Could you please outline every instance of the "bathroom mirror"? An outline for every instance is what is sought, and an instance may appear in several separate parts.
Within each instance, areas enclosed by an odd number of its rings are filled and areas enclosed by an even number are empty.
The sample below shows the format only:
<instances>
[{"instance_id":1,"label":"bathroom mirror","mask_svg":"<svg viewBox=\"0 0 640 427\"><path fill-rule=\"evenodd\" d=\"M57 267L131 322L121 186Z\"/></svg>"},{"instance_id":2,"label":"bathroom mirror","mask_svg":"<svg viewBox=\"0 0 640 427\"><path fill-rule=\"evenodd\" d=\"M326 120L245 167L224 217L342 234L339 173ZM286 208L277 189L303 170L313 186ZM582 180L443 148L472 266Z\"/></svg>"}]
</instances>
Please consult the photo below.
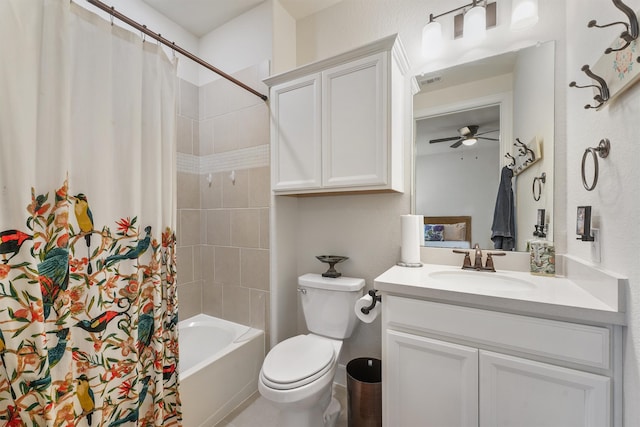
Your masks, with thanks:
<instances>
[{"instance_id":1,"label":"bathroom mirror","mask_svg":"<svg viewBox=\"0 0 640 427\"><path fill-rule=\"evenodd\" d=\"M428 218L424 221L435 226L428 227L424 245L438 247L466 247L478 243L485 249L508 249L507 238L501 248L500 238L491 239L494 218L511 232L515 231L514 250L525 252L528 240L538 238L553 240L554 100L554 42L550 41L507 53L416 76L421 89L414 97L414 115L415 127L413 212ZM496 205L503 167L510 167L514 173L512 179L513 203L503 204L504 198ZM510 228L507 220L510 204L515 218ZM460 217L468 218L468 226L452 220ZM463 227L471 227L471 233L460 231ZM544 227L535 227L544 221Z\"/></svg>"}]
</instances>

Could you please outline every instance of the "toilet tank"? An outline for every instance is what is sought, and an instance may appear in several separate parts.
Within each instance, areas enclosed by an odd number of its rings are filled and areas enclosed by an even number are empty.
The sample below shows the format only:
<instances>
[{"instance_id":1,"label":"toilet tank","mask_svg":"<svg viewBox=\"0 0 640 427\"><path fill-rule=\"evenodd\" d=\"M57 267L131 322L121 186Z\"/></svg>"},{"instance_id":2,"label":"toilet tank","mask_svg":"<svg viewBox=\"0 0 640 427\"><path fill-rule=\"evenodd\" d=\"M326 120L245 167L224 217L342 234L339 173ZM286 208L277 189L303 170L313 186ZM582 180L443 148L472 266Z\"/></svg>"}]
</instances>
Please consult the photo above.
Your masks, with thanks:
<instances>
[{"instance_id":1,"label":"toilet tank","mask_svg":"<svg viewBox=\"0 0 640 427\"><path fill-rule=\"evenodd\" d=\"M321 274L309 273L299 277L298 282L302 306L308 330L312 333L335 339L342 339L350 337L357 323L354 307L357 300L362 296L365 283L365 279L344 277L332 278L323 277Z\"/></svg>"}]
</instances>

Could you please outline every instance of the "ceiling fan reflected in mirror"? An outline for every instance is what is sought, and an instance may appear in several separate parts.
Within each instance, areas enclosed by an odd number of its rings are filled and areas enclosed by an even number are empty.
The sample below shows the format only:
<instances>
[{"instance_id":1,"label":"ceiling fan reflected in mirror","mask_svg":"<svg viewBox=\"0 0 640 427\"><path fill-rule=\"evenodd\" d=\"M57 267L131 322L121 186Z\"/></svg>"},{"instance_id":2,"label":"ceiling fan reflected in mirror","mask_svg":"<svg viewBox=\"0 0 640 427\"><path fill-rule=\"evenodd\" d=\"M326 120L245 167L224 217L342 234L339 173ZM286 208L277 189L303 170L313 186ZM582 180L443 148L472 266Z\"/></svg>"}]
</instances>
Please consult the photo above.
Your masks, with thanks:
<instances>
[{"instance_id":1,"label":"ceiling fan reflected in mirror","mask_svg":"<svg viewBox=\"0 0 640 427\"><path fill-rule=\"evenodd\" d=\"M458 129L459 135L457 136L435 139L430 140L429 143L436 143L452 141L457 140L449 147L453 148L457 148L463 144L468 146L473 145L480 139L494 141L499 141L499 139L495 138L486 137L482 136L493 132L497 132L499 130L492 130L478 133L479 127L478 125L469 125Z\"/></svg>"}]
</instances>

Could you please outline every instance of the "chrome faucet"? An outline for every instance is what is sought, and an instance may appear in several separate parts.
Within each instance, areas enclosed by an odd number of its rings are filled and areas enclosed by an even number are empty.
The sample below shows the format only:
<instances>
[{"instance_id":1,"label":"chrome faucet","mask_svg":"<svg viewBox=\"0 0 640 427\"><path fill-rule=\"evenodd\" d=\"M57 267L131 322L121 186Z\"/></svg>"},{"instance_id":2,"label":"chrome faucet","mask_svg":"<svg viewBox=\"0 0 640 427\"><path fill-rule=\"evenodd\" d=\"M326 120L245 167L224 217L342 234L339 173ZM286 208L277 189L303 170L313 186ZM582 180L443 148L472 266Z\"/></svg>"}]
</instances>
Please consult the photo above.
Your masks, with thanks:
<instances>
[{"instance_id":1,"label":"chrome faucet","mask_svg":"<svg viewBox=\"0 0 640 427\"><path fill-rule=\"evenodd\" d=\"M485 265L483 267L482 260L482 252L478 244L476 243L473 248L475 255L474 265L471 265L471 259L470 261L469 251L458 250L454 249L453 252L465 255L463 263L462 269L466 270L487 271L496 272L493 261L493 256L502 256L506 255L505 252L487 252L487 257Z\"/></svg>"}]
</instances>

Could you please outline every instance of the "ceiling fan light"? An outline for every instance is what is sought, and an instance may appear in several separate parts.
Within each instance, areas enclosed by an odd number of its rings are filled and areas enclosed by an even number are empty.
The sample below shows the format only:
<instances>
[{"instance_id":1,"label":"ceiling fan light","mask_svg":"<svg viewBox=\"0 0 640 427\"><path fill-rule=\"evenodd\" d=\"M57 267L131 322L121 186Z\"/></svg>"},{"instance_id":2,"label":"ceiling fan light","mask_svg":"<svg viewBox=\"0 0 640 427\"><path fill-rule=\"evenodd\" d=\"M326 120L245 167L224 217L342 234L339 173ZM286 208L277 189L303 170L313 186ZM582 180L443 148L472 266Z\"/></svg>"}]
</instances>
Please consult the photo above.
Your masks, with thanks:
<instances>
[{"instance_id":1,"label":"ceiling fan light","mask_svg":"<svg viewBox=\"0 0 640 427\"><path fill-rule=\"evenodd\" d=\"M469 146L473 145L477 142L477 138L473 137L469 137L471 138L465 138L462 142L464 145Z\"/></svg>"}]
</instances>

